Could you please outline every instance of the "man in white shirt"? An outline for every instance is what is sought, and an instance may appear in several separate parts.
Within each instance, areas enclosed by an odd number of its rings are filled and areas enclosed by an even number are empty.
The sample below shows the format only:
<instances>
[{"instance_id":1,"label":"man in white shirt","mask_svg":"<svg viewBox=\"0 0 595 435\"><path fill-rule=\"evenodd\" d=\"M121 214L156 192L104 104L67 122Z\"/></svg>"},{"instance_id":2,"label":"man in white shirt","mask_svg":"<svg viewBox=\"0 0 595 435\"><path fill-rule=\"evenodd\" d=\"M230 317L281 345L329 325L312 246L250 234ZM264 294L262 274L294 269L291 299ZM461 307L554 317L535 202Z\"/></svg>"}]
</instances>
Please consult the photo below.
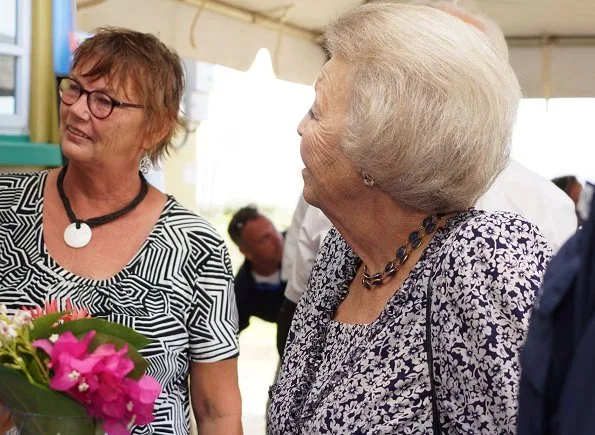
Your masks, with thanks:
<instances>
[{"instance_id":1,"label":"man in white shirt","mask_svg":"<svg viewBox=\"0 0 595 435\"><path fill-rule=\"evenodd\" d=\"M300 196L292 221L287 233L282 265L282 274L288 283L285 292L285 297L294 304L298 302L305 288L318 251L324 239L332 224L320 210L310 205Z\"/></svg>"}]
</instances>

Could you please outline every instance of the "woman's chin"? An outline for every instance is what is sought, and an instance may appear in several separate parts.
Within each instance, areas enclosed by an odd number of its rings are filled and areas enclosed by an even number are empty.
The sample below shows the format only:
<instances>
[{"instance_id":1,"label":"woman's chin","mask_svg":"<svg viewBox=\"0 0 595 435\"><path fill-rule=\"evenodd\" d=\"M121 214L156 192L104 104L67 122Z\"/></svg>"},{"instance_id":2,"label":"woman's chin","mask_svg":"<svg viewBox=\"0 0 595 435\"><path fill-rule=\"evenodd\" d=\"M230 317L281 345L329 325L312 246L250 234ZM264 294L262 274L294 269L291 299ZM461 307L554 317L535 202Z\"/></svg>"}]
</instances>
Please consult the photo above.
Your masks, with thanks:
<instances>
[{"instance_id":1,"label":"woman's chin","mask_svg":"<svg viewBox=\"0 0 595 435\"><path fill-rule=\"evenodd\" d=\"M92 155L90 147L79 143L73 142L67 139L61 141L61 150L63 155L70 161L84 161L91 160L91 155Z\"/></svg>"},{"instance_id":2,"label":"woman's chin","mask_svg":"<svg viewBox=\"0 0 595 435\"><path fill-rule=\"evenodd\" d=\"M304 200L309 204L313 206L317 207L318 201L314 191L310 185L304 184L303 193Z\"/></svg>"}]
</instances>

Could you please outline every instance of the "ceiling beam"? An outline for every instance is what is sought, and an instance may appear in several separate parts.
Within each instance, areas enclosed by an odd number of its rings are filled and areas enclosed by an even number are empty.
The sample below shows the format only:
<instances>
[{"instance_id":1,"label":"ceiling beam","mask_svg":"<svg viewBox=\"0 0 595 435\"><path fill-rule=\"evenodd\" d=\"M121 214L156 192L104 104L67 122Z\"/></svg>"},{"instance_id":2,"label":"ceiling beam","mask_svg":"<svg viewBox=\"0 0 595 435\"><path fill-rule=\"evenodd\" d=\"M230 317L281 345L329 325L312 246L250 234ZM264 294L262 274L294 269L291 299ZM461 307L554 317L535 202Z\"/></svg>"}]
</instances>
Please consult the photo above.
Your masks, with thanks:
<instances>
[{"instance_id":1,"label":"ceiling beam","mask_svg":"<svg viewBox=\"0 0 595 435\"><path fill-rule=\"evenodd\" d=\"M265 12L258 12L232 5L220 0L175 0L184 3L194 5L200 8L204 9L245 22L251 23L275 31L279 31L293 36L302 39L317 43L321 40L322 33L318 31L310 29L290 23L283 19Z\"/></svg>"},{"instance_id":2,"label":"ceiling beam","mask_svg":"<svg viewBox=\"0 0 595 435\"><path fill-rule=\"evenodd\" d=\"M509 36L505 38L509 46L518 47L529 47L549 45L564 46L595 46L595 35L546 35L542 36Z\"/></svg>"}]
</instances>

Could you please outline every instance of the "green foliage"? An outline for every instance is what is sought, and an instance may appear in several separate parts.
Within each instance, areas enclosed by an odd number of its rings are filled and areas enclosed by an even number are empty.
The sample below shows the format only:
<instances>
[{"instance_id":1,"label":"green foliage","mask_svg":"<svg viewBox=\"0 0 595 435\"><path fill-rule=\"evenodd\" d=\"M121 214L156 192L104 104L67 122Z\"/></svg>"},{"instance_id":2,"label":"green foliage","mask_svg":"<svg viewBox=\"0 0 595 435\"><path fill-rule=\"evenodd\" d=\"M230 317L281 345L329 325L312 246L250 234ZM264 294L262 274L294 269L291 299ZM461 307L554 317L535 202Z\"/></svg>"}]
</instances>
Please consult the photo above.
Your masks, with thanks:
<instances>
[{"instance_id":1,"label":"green foliage","mask_svg":"<svg viewBox=\"0 0 595 435\"><path fill-rule=\"evenodd\" d=\"M20 435L59 434L79 435L104 434L99 423L88 415L84 407L64 393L52 390L48 385L51 372L47 368L48 356L42 351L32 347L32 341L49 338L70 332L80 340L92 330L95 334L87 350L90 354L103 344L113 344L118 351L126 345L126 353L135 366L128 376L136 380L140 379L146 371L148 364L137 350L148 345L151 341L132 329L114 322L90 318L61 322L61 318L68 313L62 312L43 316L33 321L25 313L19 312L12 317L6 316L6 308L1 306L0 317L4 322L8 322L7 331L0 338L0 405L9 409Z\"/></svg>"},{"instance_id":2,"label":"green foliage","mask_svg":"<svg viewBox=\"0 0 595 435\"><path fill-rule=\"evenodd\" d=\"M9 409L24 412L32 412L43 415L79 416L86 416L87 414L84 408L73 400L61 393L53 391L43 386L33 384L23 375L19 371L0 365L0 402Z\"/></svg>"},{"instance_id":3,"label":"green foliage","mask_svg":"<svg viewBox=\"0 0 595 435\"><path fill-rule=\"evenodd\" d=\"M72 332L75 336L81 336L92 330L118 339L130 344L134 348L138 350L148 345L152 341L132 329L120 324L106 321L102 319L81 319L63 323L63 324L51 329L51 334L61 334L68 331Z\"/></svg>"},{"instance_id":4,"label":"green foliage","mask_svg":"<svg viewBox=\"0 0 595 435\"><path fill-rule=\"evenodd\" d=\"M47 379L36 362L30 357L28 357L26 367L27 367L27 371L33 380L39 385L44 385L47 383Z\"/></svg>"},{"instance_id":5,"label":"green foliage","mask_svg":"<svg viewBox=\"0 0 595 435\"><path fill-rule=\"evenodd\" d=\"M10 410L13 420L21 435L59 434L80 435L86 435L102 433L97 422L87 415L86 410L74 400L65 395L42 386L30 383L28 379L16 370L0 365L0 401L2 405Z\"/></svg>"},{"instance_id":6,"label":"green foliage","mask_svg":"<svg viewBox=\"0 0 595 435\"><path fill-rule=\"evenodd\" d=\"M65 313L61 312L57 313L45 315L33 321L33 328L29 334L31 341L44 338L48 339L53 332L51 332L53 326Z\"/></svg>"}]
</instances>

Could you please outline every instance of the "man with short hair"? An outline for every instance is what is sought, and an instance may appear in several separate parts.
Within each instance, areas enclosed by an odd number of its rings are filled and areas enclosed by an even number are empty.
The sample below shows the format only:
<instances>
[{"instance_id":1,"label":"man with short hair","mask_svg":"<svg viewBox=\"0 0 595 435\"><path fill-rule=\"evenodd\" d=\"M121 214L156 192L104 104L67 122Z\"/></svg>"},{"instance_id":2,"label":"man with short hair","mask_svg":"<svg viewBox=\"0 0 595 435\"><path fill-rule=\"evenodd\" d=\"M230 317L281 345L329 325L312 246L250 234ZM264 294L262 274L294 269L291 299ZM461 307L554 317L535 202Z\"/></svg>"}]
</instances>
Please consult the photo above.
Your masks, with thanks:
<instances>
[{"instance_id":1,"label":"man with short hair","mask_svg":"<svg viewBox=\"0 0 595 435\"><path fill-rule=\"evenodd\" d=\"M235 292L239 318L239 327L240 331L248 327L250 317L254 316L269 322L276 322L279 309L284 299L284 294L286 283L281 276L281 264L283 253L283 235L277 231L272 222L254 206L246 206L237 211L233 216L228 227L228 232L232 240L239 248L241 253L246 257L235 278ZM284 349L278 346L279 355Z\"/></svg>"}]
</instances>

